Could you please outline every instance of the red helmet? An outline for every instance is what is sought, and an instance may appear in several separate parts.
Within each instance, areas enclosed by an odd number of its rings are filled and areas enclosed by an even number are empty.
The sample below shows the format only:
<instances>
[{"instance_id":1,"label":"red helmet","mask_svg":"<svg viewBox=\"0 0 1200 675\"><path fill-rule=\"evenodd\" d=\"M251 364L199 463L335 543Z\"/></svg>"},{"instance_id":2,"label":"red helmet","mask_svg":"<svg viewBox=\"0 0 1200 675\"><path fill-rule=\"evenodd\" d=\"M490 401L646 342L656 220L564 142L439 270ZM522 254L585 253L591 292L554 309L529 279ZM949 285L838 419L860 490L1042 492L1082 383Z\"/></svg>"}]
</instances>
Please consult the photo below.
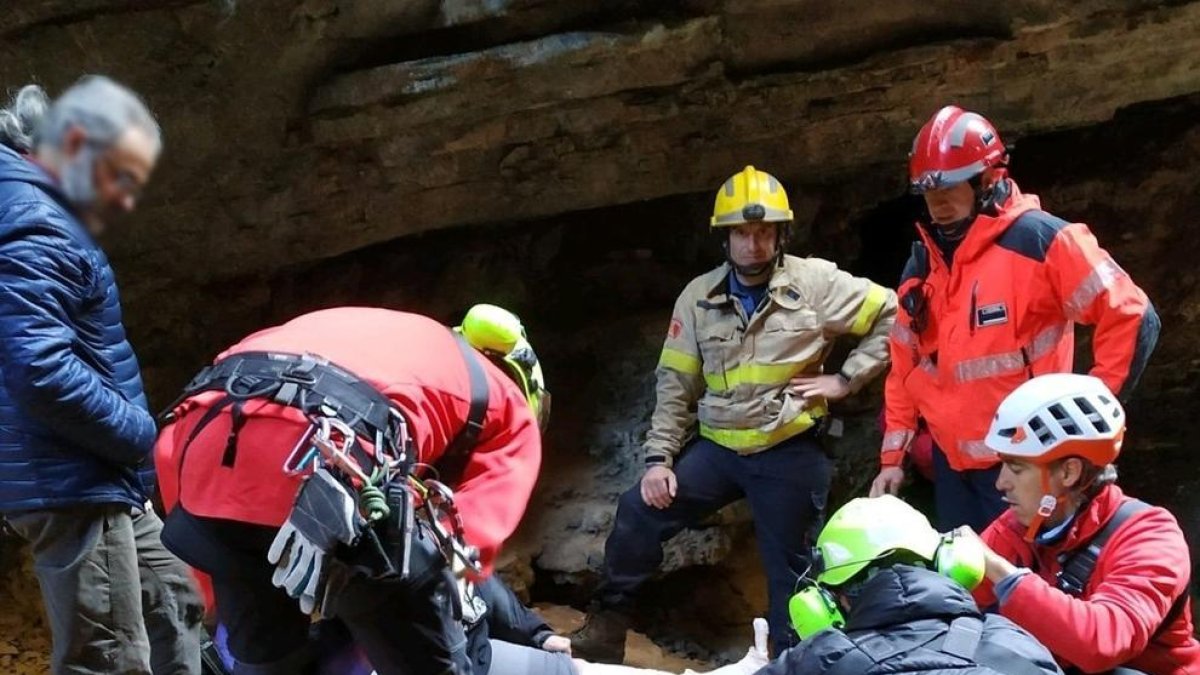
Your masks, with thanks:
<instances>
[{"instance_id":1,"label":"red helmet","mask_svg":"<svg viewBox=\"0 0 1200 675\"><path fill-rule=\"evenodd\" d=\"M983 116L951 105L941 108L921 129L914 140L910 156L909 169L910 187L914 193L920 194L930 189L939 189L965 182L992 168L1005 165L1007 152L994 126Z\"/></svg>"}]
</instances>

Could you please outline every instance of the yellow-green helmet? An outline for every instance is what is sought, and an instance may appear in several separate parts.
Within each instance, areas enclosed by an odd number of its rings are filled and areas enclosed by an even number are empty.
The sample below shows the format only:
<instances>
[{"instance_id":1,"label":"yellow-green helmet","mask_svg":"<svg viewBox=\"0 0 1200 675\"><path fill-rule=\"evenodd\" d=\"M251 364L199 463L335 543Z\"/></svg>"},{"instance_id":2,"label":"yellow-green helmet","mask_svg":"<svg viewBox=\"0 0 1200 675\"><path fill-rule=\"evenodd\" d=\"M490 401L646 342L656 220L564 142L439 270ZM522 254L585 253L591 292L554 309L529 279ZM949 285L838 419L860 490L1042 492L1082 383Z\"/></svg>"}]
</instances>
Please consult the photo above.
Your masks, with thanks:
<instances>
[{"instance_id":1,"label":"yellow-green helmet","mask_svg":"<svg viewBox=\"0 0 1200 675\"><path fill-rule=\"evenodd\" d=\"M471 345L502 366L514 381L520 386L540 428L544 429L548 421L550 410L550 393L546 390L542 369L536 354L528 340L522 323L515 314L498 306L487 304L477 304L469 310L462 323L457 329Z\"/></svg>"},{"instance_id":2,"label":"yellow-green helmet","mask_svg":"<svg viewBox=\"0 0 1200 675\"><path fill-rule=\"evenodd\" d=\"M818 538L816 549L820 558L820 571L816 581L827 586L836 587L846 583L874 562L898 551L908 551L929 562L934 562L943 538L931 525L926 517L910 505L890 494L875 498L857 498L850 501L831 516Z\"/></svg>"}]
</instances>

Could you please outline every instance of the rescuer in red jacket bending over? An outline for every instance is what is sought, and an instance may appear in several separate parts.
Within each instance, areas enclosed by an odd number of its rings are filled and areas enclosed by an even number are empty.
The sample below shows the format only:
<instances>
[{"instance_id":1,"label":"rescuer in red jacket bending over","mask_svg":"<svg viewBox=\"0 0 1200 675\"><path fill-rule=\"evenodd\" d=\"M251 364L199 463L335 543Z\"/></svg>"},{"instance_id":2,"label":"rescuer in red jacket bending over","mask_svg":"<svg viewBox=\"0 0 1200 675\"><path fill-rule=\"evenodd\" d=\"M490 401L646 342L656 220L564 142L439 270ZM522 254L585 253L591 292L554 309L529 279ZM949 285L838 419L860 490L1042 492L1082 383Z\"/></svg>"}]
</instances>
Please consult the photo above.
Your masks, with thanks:
<instances>
[{"instance_id":1,"label":"rescuer in red jacket bending over","mask_svg":"<svg viewBox=\"0 0 1200 675\"><path fill-rule=\"evenodd\" d=\"M550 407L536 359L516 316L485 304L472 309L458 333L424 316L374 308L338 308L311 313L245 338L196 376L170 414L155 453L168 515L163 542L183 560L212 578L218 618L229 631L229 648L240 663L237 675L291 675L304 672L311 661L307 632L313 612L343 620L380 675L416 673L471 673L478 654L467 654L455 576L487 577L500 546L520 522L538 474L541 454L539 423Z\"/></svg>"},{"instance_id":2,"label":"rescuer in red jacket bending over","mask_svg":"<svg viewBox=\"0 0 1200 675\"><path fill-rule=\"evenodd\" d=\"M1200 643L1194 638L1188 587L1191 566L1188 548L1176 519L1167 510L1127 497L1117 485L1115 467L1125 431L1125 415L1117 398L1099 378L1070 374L1041 375L1018 388L1001 403L986 441L1004 462L996 486L1011 507L981 535L986 547L986 581L974 592L981 607L999 603L1000 612L1044 643L1069 672L1142 672L1154 675L1186 675L1200 673Z\"/></svg>"}]
</instances>

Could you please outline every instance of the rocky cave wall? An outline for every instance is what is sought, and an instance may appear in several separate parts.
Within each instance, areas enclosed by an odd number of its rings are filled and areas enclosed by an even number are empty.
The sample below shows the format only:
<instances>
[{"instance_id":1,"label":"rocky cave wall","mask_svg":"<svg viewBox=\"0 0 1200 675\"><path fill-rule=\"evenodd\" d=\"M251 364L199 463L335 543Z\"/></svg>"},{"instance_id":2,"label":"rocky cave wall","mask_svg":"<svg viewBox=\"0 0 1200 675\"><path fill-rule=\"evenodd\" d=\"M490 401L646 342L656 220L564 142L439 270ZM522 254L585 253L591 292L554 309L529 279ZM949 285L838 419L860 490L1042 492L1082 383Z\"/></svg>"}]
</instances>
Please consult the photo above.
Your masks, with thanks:
<instances>
[{"instance_id":1,"label":"rocky cave wall","mask_svg":"<svg viewBox=\"0 0 1200 675\"><path fill-rule=\"evenodd\" d=\"M598 0L589 4L540 0L411 0L377 3L324 0L47 0L23 3L0 18L0 80L10 87L35 79L56 90L84 71L107 72L143 91L163 121L168 152L143 209L109 239L131 330L155 402L164 403L215 350L255 328L323 305L365 303L423 311L449 321L480 299L507 304L527 318L555 394L555 418L536 501L508 556L507 573L536 599L579 603L593 580L617 495L639 475L639 444L652 405L652 368L673 299L685 282L717 260L704 229L712 189L746 162L773 171L788 185L798 217L797 251L827 257L890 286L896 279L912 235L901 172L908 143L923 118L948 100L985 111L1016 146L1013 173L1055 213L1087 222L1149 293L1163 314L1164 337L1130 414L1137 421L1123 470L1129 487L1174 508L1193 537L1200 531L1200 509L1184 423L1200 412L1195 384L1200 362L1191 337L1199 325L1194 215L1200 206L1200 3L1099 0L982 2L917 1L858 3L810 0ZM705 658L741 655L748 618L761 609L762 584L747 518L735 507L670 548L667 576L651 590L642 624L659 643ZM836 500L858 490L874 470L876 391L841 406L850 423L840 451ZM0 612L0 636L30 615L27 591L15 611Z\"/></svg>"}]
</instances>

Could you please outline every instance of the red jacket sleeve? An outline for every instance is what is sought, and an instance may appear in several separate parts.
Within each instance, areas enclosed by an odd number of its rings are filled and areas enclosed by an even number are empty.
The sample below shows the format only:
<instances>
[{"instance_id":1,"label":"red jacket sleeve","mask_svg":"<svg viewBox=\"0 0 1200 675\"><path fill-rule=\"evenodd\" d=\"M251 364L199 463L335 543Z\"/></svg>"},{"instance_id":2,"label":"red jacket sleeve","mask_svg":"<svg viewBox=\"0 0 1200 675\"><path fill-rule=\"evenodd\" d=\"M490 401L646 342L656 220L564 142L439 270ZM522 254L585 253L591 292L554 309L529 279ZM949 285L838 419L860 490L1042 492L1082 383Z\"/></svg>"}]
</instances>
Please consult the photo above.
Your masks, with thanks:
<instances>
[{"instance_id":1,"label":"red jacket sleeve","mask_svg":"<svg viewBox=\"0 0 1200 675\"><path fill-rule=\"evenodd\" d=\"M467 542L480 550L485 577L491 574L493 564L502 544L512 535L524 514L538 476L541 460L541 438L539 429L523 398L503 387L506 399L499 411L491 406L484 432L471 453L455 496L455 501L463 520ZM501 390L493 386L492 396L496 396Z\"/></svg>"},{"instance_id":2,"label":"red jacket sleeve","mask_svg":"<svg viewBox=\"0 0 1200 675\"><path fill-rule=\"evenodd\" d=\"M1065 315L1073 321L1095 327L1093 339L1094 365L1091 373L1101 379L1121 398L1126 398L1136 385L1156 344L1160 327L1159 318L1147 296L1099 244L1086 225L1076 223L1061 229L1047 252L1046 264L1064 308Z\"/></svg>"},{"instance_id":3,"label":"red jacket sleeve","mask_svg":"<svg viewBox=\"0 0 1200 675\"><path fill-rule=\"evenodd\" d=\"M1086 599L1076 598L1059 590L1037 575L1028 574L1019 581L1001 608L1001 613L1042 641L1056 656L1088 672L1107 671L1131 660L1144 651L1178 595L1184 591L1189 569L1189 553L1181 531L1172 515L1161 509L1152 509L1131 519L1108 542L1095 570Z\"/></svg>"}]
</instances>

